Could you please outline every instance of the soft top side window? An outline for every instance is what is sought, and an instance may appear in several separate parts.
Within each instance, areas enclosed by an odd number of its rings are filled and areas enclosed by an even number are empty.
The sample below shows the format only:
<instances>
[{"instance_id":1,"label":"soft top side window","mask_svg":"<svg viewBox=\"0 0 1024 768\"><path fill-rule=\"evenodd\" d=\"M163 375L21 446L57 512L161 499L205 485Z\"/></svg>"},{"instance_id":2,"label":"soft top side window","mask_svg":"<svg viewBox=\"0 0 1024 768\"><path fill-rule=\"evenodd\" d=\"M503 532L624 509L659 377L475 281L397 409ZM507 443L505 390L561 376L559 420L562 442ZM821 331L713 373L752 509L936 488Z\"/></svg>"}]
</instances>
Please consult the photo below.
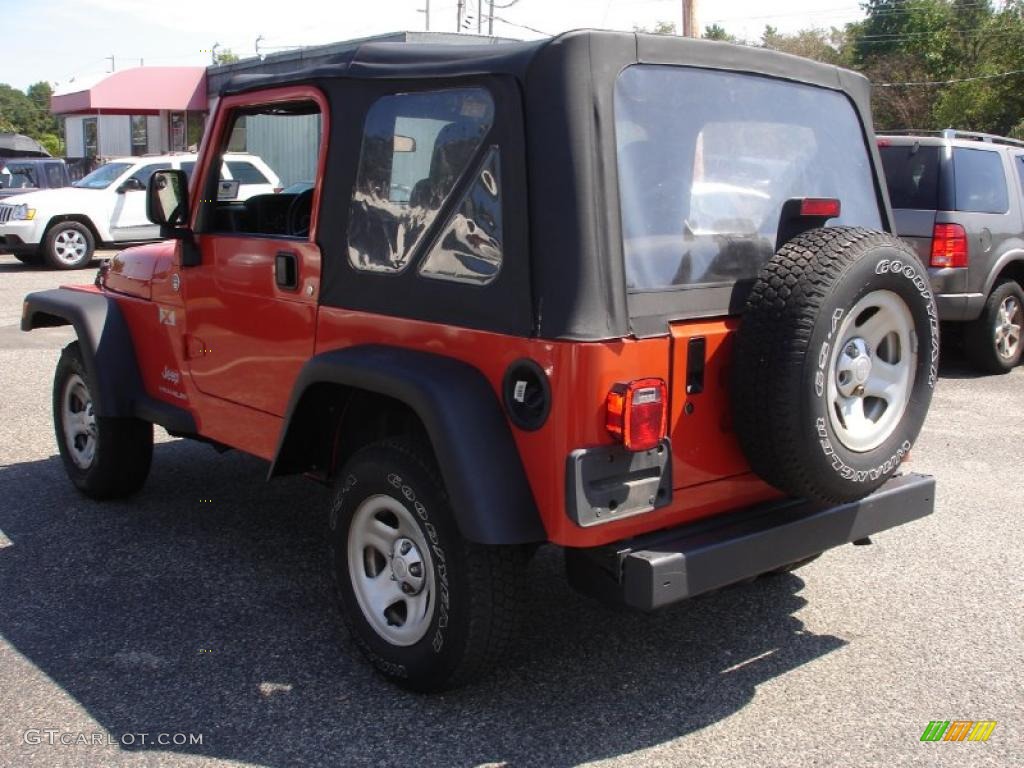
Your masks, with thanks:
<instances>
[{"instance_id":1,"label":"soft top side window","mask_svg":"<svg viewBox=\"0 0 1024 768\"><path fill-rule=\"evenodd\" d=\"M366 119L356 183L350 206L348 241L349 260L353 267L363 270L396 273L406 267L460 179L468 170L494 120L494 102L485 88L473 87L396 94L381 97L371 106Z\"/></svg>"}]
</instances>

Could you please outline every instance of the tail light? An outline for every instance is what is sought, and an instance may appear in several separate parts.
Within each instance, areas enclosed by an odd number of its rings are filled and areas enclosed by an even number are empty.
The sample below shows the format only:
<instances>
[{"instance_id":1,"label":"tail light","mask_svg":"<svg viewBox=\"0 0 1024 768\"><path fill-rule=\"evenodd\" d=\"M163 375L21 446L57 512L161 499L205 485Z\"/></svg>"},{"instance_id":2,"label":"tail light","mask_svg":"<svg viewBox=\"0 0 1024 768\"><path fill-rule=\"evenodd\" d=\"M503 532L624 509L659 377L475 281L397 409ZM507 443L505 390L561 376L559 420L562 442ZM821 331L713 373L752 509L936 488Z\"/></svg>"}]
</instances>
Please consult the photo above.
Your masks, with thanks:
<instances>
[{"instance_id":1,"label":"tail light","mask_svg":"<svg viewBox=\"0 0 1024 768\"><path fill-rule=\"evenodd\" d=\"M802 198L800 206L800 216L810 217L833 218L839 217L841 212L841 200L832 198Z\"/></svg>"},{"instance_id":2,"label":"tail light","mask_svg":"<svg viewBox=\"0 0 1024 768\"><path fill-rule=\"evenodd\" d=\"M622 443L628 450L638 452L655 448L666 434L667 418L667 385L661 378L647 378L613 386L606 397L606 427L610 434Z\"/></svg>"},{"instance_id":3,"label":"tail light","mask_svg":"<svg viewBox=\"0 0 1024 768\"><path fill-rule=\"evenodd\" d=\"M961 225L953 224L935 223L933 231L930 265L934 267L968 267L968 259L967 240L965 230Z\"/></svg>"}]
</instances>

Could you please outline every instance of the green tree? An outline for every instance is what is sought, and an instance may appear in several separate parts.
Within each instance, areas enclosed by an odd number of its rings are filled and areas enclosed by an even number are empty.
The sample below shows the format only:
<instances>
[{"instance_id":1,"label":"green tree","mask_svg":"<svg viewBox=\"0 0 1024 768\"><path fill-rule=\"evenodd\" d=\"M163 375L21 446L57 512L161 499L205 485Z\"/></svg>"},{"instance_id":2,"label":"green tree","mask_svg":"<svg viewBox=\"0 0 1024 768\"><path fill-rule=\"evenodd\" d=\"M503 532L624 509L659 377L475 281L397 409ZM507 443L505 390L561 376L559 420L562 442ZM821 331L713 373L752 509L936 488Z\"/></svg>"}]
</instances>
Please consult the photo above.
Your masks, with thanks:
<instances>
[{"instance_id":1,"label":"green tree","mask_svg":"<svg viewBox=\"0 0 1024 768\"><path fill-rule=\"evenodd\" d=\"M766 25L761 42L762 47L768 48L827 63L839 65L846 64L848 59L846 31L834 27L828 30L817 28L804 29L794 34L782 34L774 27Z\"/></svg>"},{"instance_id":2,"label":"green tree","mask_svg":"<svg viewBox=\"0 0 1024 768\"><path fill-rule=\"evenodd\" d=\"M220 65L234 63L240 60L239 54L234 53L230 48L225 48L219 51L214 54L214 65Z\"/></svg>"},{"instance_id":3,"label":"green tree","mask_svg":"<svg viewBox=\"0 0 1024 768\"><path fill-rule=\"evenodd\" d=\"M735 36L728 34L724 28L716 23L705 27L702 37L705 39L732 42L736 42Z\"/></svg>"},{"instance_id":4,"label":"green tree","mask_svg":"<svg viewBox=\"0 0 1024 768\"><path fill-rule=\"evenodd\" d=\"M653 28L648 28L634 25L634 31L639 32L668 35L673 35L677 34L677 28L675 22L660 21L655 23Z\"/></svg>"}]
</instances>

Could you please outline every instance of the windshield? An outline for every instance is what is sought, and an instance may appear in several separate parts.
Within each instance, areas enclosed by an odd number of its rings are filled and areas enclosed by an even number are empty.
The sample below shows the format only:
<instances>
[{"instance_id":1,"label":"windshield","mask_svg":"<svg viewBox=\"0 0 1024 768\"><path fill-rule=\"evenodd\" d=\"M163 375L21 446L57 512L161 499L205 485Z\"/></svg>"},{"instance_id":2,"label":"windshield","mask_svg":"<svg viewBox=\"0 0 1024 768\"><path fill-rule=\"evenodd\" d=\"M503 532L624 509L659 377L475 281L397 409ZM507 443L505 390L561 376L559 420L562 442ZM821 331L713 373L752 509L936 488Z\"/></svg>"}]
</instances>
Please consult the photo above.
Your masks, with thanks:
<instances>
[{"instance_id":1,"label":"windshield","mask_svg":"<svg viewBox=\"0 0 1024 768\"><path fill-rule=\"evenodd\" d=\"M115 163L117 162L104 165L96 169L80 180L74 183L73 186L81 188L96 189L104 189L108 187L129 168L132 167L132 163Z\"/></svg>"},{"instance_id":2,"label":"windshield","mask_svg":"<svg viewBox=\"0 0 1024 768\"><path fill-rule=\"evenodd\" d=\"M619 190L628 288L633 292L697 286L724 286L753 278L774 252L782 206L788 199L800 197L840 198L843 215L829 223L881 228L881 220L871 164L859 118L846 95L823 88L752 75L674 66L636 65L625 69L616 83L615 123L618 152Z\"/></svg>"}]
</instances>

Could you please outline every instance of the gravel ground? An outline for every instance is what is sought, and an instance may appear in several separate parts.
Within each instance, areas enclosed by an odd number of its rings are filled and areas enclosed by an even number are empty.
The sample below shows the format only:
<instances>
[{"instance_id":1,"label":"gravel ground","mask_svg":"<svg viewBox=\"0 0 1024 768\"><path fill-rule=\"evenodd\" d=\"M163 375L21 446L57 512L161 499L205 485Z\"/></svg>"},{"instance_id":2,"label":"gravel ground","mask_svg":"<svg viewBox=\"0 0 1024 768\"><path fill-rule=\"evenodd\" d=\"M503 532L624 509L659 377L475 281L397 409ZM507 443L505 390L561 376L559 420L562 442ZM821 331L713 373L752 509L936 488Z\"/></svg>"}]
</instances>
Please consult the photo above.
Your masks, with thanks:
<instances>
[{"instance_id":1,"label":"gravel ground","mask_svg":"<svg viewBox=\"0 0 1024 768\"><path fill-rule=\"evenodd\" d=\"M51 376L60 348L72 337L66 329L19 333L21 298L26 291L92 279L91 271L67 275L21 267L12 257L0 257L0 390L7 393L0 433L0 766L328 766L353 765L850 766L1024 766L1024 591L1021 504L1024 420L1024 368L1002 377L976 378L954 352L947 353L928 424L912 458L912 467L940 479L936 515L877 536L873 546L836 549L795 574L757 580L648 617L612 611L573 593L565 584L559 552L542 549L531 567L530 623L506 666L474 687L438 697L413 696L381 683L359 658L330 604L322 543L327 491L300 478L264 483L261 461L160 435L149 484L130 502L98 505L73 492L56 456L49 406ZM997 720L987 743L919 743L924 726L933 719ZM96 734L102 745L25 744L29 729ZM202 735L201 745L154 744L159 733Z\"/></svg>"}]
</instances>

